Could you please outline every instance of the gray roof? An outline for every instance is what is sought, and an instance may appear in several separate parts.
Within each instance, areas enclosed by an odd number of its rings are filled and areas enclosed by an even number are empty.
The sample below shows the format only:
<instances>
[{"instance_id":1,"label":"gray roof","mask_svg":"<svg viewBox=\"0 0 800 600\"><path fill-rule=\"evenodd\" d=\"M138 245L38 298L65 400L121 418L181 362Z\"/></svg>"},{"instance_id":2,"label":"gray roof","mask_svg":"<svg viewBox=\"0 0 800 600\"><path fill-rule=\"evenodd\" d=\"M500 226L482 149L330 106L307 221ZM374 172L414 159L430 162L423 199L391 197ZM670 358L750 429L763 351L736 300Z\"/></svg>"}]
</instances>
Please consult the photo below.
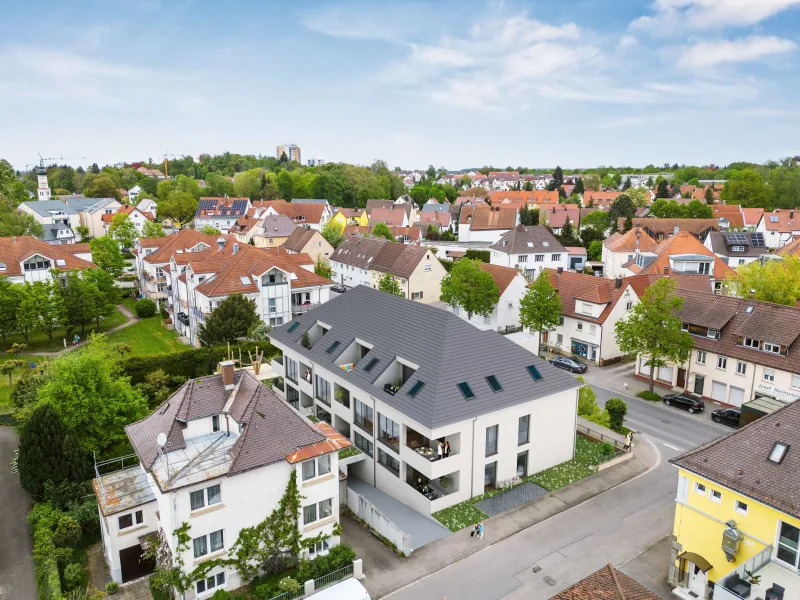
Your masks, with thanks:
<instances>
[{"instance_id":1,"label":"gray roof","mask_svg":"<svg viewBox=\"0 0 800 600\"><path fill-rule=\"evenodd\" d=\"M327 204L329 200L325 199L304 199L294 198L290 201L293 203L299 203L320 204Z\"/></svg>"},{"instance_id":2,"label":"gray roof","mask_svg":"<svg viewBox=\"0 0 800 600\"><path fill-rule=\"evenodd\" d=\"M432 204L424 204L421 210L422 213L430 212L445 213L449 212L451 206L449 202L446 202L442 204L430 203Z\"/></svg>"},{"instance_id":3,"label":"gray roof","mask_svg":"<svg viewBox=\"0 0 800 600\"><path fill-rule=\"evenodd\" d=\"M271 338L320 365L337 370L337 359L357 338L374 346L352 371L336 371L339 376L427 427L436 428L578 387L575 379L494 331L482 331L450 312L358 285L353 290L270 332ZM420 366L393 397L374 383L397 358ZM332 327L323 339L306 350L300 343L301 338L318 320ZM467 401L456 385L466 381L476 396ZM484 378L495 375L503 389L495 393ZM542 376L541 381L534 381L525 368L534 365ZM426 384L413 399L407 393L419 380ZM380 360L370 373L363 370L373 357ZM334 341L341 342L336 352L327 352ZM294 321L301 324L290 333L289 329Z\"/></svg>"},{"instance_id":4,"label":"gray roof","mask_svg":"<svg viewBox=\"0 0 800 600\"><path fill-rule=\"evenodd\" d=\"M51 224L47 225L43 225L44 235L40 239L47 242L67 239L63 236L59 238L57 234L60 231L69 231L72 235L67 237L74 237L71 227L60 224Z\"/></svg>"},{"instance_id":5,"label":"gray roof","mask_svg":"<svg viewBox=\"0 0 800 600\"><path fill-rule=\"evenodd\" d=\"M59 210L69 215L77 214L77 212L65 203L57 200L41 200L20 203L29 208L41 216L49 217L51 216L50 211L57 211Z\"/></svg>"},{"instance_id":6,"label":"gray roof","mask_svg":"<svg viewBox=\"0 0 800 600\"><path fill-rule=\"evenodd\" d=\"M336 249L329 260L364 269L372 269L404 278L410 277L421 261L428 255L429 247L389 241L382 238L365 238L354 236L348 236ZM437 260L434 255L429 257L431 261Z\"/></svg>"},{"instance_id":7,"label":"gray roof","mask_svg":"<svg viewBox=\"0 0 800 600\"><path fill-rule=\"evenodd\" d=\"M495 244L491 245L490 249L505 253L524 254L536 252L563 252L567 251L548 229L543 226L529 226L517 225L517 226L503 234Z\"/></svg>"},{"instance_id":8,"label":"gray roof","mask_svg":"<svg viewBox=\"0 0 800 600\"><path fill-rule=\"evenodd\" d=\"M289 237L291 234L297 227L294 221L290 218L284 215L265 215L261 222L261 225L264 229L264 236L269 237Z\"/></svg>"},{"instance_id":9,"label":"gray roof","mask_svg":"<svg viewBox=\"0 0 800 600\"><path fill-rule=\"evenodd\" d=\"M283 245L284 248L295 251L299 253L311 239L317 231L309 228L301 227L296 227L289 236Z\"/></svg>"},{"instance_id":10,"label":"gray roof","mask_svg":"<svg viewBox=\"0 0 800 600\"><path fill-rule=\"evenodd\" d=\"M87 198L83 197L81 198L67 198L66 202L68 206L78 212L93 212L117 200L114 198Z\"/></svg>"},{"instance_id":11,"label":"gray roof","mask_svg":"<svg viewBox=\"0 0 800 600\"><path fill-rule=\"evenodd\" d=\"M757 248L752 245L752 232L741 232L745 239L745 243L728 243L728 239L730 235L723 232L712 231L709 235L711 241L712 251L716 254L732 258L741 257L756 257L769 252L765 245ZM732 246L743 246L745 251L739 252L733 252Z\"/></svg>"}]
</instances>

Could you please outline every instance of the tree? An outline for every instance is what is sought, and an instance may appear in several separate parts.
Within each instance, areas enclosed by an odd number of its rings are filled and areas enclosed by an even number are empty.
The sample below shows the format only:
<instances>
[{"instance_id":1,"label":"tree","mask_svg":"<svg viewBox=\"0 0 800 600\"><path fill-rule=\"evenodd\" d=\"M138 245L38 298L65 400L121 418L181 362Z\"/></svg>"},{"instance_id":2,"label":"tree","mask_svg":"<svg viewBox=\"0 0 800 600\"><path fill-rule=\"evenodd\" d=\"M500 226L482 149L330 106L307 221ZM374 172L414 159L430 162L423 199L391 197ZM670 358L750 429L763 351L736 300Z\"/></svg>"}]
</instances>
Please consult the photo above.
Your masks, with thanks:
<instances>
[{"instance_id":1,"label":"tree","mask_svg":"<svg viewBox=\"0 0 800 600\"><path fill-rule=\"evenodd\" d=\"M88 454L79 448L72 433L52 406L43 404L34 409L21 430L18 459L18 467L22 486L35 500L40 501L44 498L45 483L81 482L91 475L91 464Z\"/></svg>"},{"instance_id":2,"label":"tree","mask_svg":"<svg viewBox=\"0 0 800 600\"><path fill-rule=\"evenodd\" d=\"M5 345L7 335L17 330L18 311L21 299L20 290L22 286L11 283L7 278L3 277L0 280L0 335Z\"/></svg>"},{"instance_id":3,"label":"tree","mask_svg":"<svg viewBox=\"0 0 800 600\"><path fill-rule=\"evenodd\" d=\"M0 205L0 237L28 236L40 238L44 235L44 230L41 224L37 222L33 216L27 213L19 212L3 201ZM2 198L2 194L0 194L0 201Z\"/></svg>"},{"instance_id":4,"label":"tree","mask_svg":"<svg viewBox=\"0 0 800 600\"><path fill-rule=\"evenodd\" d=\"M635 208L629 196L622 194L615 199L609 209L609 218L612 231L617 231L619 218L625 218L629 217L633 218L635 215Z\"/></svg>"},{"instance_id":5,"label":"tree","mask_svg":"<svg viewBox=\"0 0 800 600\"><path fill-rule=\"evenodd\" d=\"M707 186L704 193L704 198L706 202L706 204L710 205L714 203L714 201L713 186Z\"/></svg>"},{"instance_id":6,"label":"tree","mask_svg":"<svg viewBox=\"0 0 800 600\"><path fill-rule=\"evenodd\" d=\"M205 235L221 235L221 231L217 228L210 225L203 225L198 231Z\"/></svg>"},{"instance_id":7,"label":"tree","mask_svg":"<svg viewBox=\"0 0 800 600\"><path fill-rule=\"evenodd\" d=\"M581 241L576 238L573 226L569 218L567 217L559 235L556 236L562 245L567 246L579 246Z\"/></svg>"},{"instance_id":8,"label":"tree","mask_svg":"<svg viewBox=\"0 0 800 600\"><path fill-rule=\"evenodd\" d=\"M335 249L344 240L343 233L344 226L336 221L330 220L321 228L321 234Z\"/></svg>"},{"instance_id":9,"label":"tree","mask_svg":"<svg viewBox=\"0 0 800 600\"><path fill-rule=\"evenodd\" d=\"M114 278L118 278L122 275L127 264L122 254L118 241L109 236L103 236L91 240L90 245L93 262L113 276Z\"/></svg>"},{"instance_id":10,"label":"tree","mask_svg":"<svg viewBox=\"0 0 800 600\"><path fill-rule=\"evenodd\" d=\"M181 227L192 219L196 212L198 204L198 199L189 192L175 190L170 192L167 198L159 203L159 216L170 218Z\"/></svg>"},{"instance_id":11,"label":"tree","mask_svg":"<svg viewBox=\"0 0 800 600\"><path fill-rule=\"evenodd\" d=\"M687 358L693 344L690 334L682 330L682 321L679 314L684 299L674 294L675 284L674 279L662 278L647 289L640 302L635 305L624 320L618 321L615 327L616 339L622 353L645 357L650 370L649 391L653 393L653 384L656 370L669 363L683 363Z\"/></svg>"},{"instance_id":12,"label":"tree","mask_svg":"<svg viewBox=\"0 0 800 600\"><path fill-rule=\"evenodd\" d=\"M92 288L88 288L88 295L91 301L87 309L86 318L94 321L98 329L102 318L110 316L114 311L116 305L119 301L120 290L116 286L114 278L107 271L100 269L87 269L82 272L83 280L98 290L96 295Z\"/></svg>"},{"instance_id":13,"label":"tree","mask_svg":"<svg viewBox=\"0 0 800 600\"><path fill-rule=\"evenodd\" d=\"M138 232L135 225L127 214L118 213L113 216L108 229L108 235L118 241L122 248L129 249L135 247L136 241L138 237Z\"/></svg>"},{"instance_id":14,"label":"tree","mask_svg":"<svg viewBox=\"0 0 800 600\"><path fill-rule=\"evenodd\" d=\"M520 224L526 226L534 226L539 224L539 218L540 214L539 209L530 209L526 203L520 210L519 216L520 220Z\"/></svg>"},{"instance_id":15,"label":"tree","mask_svg":"<svg viewBox=\"0 0 800 600\"><path fill-rule=\"evenodd\" d=\"M111 350L103 334L92 334L88 345L79 352L67 352L50 364L48 379L38 391L39 403L51 405L74 434L80 447L87 451L103 452L115 444L126 441L124 426L144 417L148 413L147 401L143 394L131 386L130 377L124 376L118 362L112 359Z\"/></svg>"},{"instance_id":16,"label":"tree","mask_svg":"<svg viewBox=\"0 0 800 600\"><path fill-rule=\"evenodd\" d=\"M86 281L78 270L70 270L64 278L64 285L59 287L64 306L64 318L68 337L75 328L80 326L82 338L85 334L85 326L93 321L92 317L89 313L94 300L100 293L96 286Z\"/></svg>"},{"instance_id":17,"label":"tree","mask_svg":"<svg viewBox=\"0 0 800 600\"><path fill-rule=\"evenodd\" d=\"M464 258L454 263L449 274L442 279L441 286L441 300L452 307L459 307L467 312L468 319L472 318L474 313L485 317L491 315L499 300L499 290L491 275L481 268L481 261Z\"/></svg>"},{"instance_id":18,"label":"tree","mask_svg":"<svg viewBox=\"0 0 800 600\"><path fill-rule=\"evenodd\" d=\"M630 198L633 203L635 208L642 208L647 207L650 203L650 191L644 187L635 188L631 187L624 193Z\"/></svg>"},{"instance_id":19,"label":"tree","mask_svg":"<svg viewBox=\"0 0 800 600\"><path fill-rule=\"evenodd\" d=\"M374 225L370 232L370 236L384 238L390 241L395 241L395 238L392 233L388 226L384 222L379 222Z\"/></svg>"},{"instance_id":20,"label":"tree","mask_svg":"<svg viewBox=\"0 0 800 600\"><path fill-rule=\"evenodd\" d=\"M622 186L622 191L626 191L630 189L632 186L631 178L627 177L624 182Z\"/></svg>"},{"instance_id":21,"label":"tree","mask_svg":"<svg viewBox=\"0 0 800 600\"><path fill-rule=\"evenodd\" d=\"M624 221L622 233L626 233L632 229L633 225L632 218L629 216L627 216Z\"/></svg>"},{"instance_id":22,"label":"tree","mask_svg":"<svg viewBox=\"0 0 800 600\"><path fill-rule=\"evenodd\" d=\"M602 241L594 240L589 243L587 250L587 256L588 260L593 261L600 261L602 257L602 250L603 246Z\"/></svg>"},{"instance_id":23,"label":"tree","mask_svg":"<svg viewBox=\"0 0 800 600\"><path fill-rule=\"evenodd\" d=\"M584 183L583 179L580 177L578 177L575 182L575 186L573 189L573 194L577 194L580 195L584 194L585 190Z\"/></svg>"},{"instance_id":24,"label":"tree","mask_svg":"<svg viewBox=\"0 0 800 600\"><path fill-rule=\"evenodd\" d=\"M323 277L327 279L332 280L334 275L329 261L320 254L317 257L314 267L314 271L317 276Z\"/></svg>"},{"instance_id":25,"label":"tree","mask_svg":"<svg viewBox=\"0 0 800 600\"><path fill-rule=\"evenodd\" d=\"M559 189L564 183L564 179L562 167L558 166L554 169L553 174L553 181L554 189Z\"/></svg>"},{"instance_id":26,"label":"tree","mask_svg":"<svg viewBox=\"0 0 800 600\"><path fill-rule=\"evenodd\" d=\"M708 219L713 218L713 209L707 204L695 199L690 201L690 202L682 207L685 218L699 218Z\"/></svg>"},{"instance_id":27,"label":"tree","mask_svg":"<svg viewBox=\"0 0 800 600\"><path fill-rule=\"evenodd\" d=\"M119 199L118 187L110 177L102 175L93 176L89 175L84 182L82 193L89 198L112 198Z\"/></svg>"},{"instance_id":28,"label":"tree","mask_svg":"<svg viewBox=\"0 0 800 600\"><path fill-rule=\"evenodd\" d=\"M56 329L61 325L64 318L64 302L59 292L59 285L52 281L38 281L29 286L26 285L26 293L22 300L23 304L30 302L35 307L36 317L33 327L47 336L50 342L50 349L54 348L53 336Z\"/></svg>"},{"instance_id":29,"label":"tree","mask_svg":"<svg viewBox=\"0 0 800 600\"><path fill-rule=\"evenodd\" d=\"M556 289L550 282L548 271L543 270L528 288L520 303L520 323L524 327L539 334L539 347L536 354L541 353L541 340L544 331L553 331L560 323L563 309L561 300Z\"/></svg>"},{"instance_id":30,"label":"tree","mask_svg":"<svg viewBox=\"0 0 800 600\"><path fill-rule=\"evenodd\" d=\"M614 397L607 400L605 404L605 409L608 413L609 417L609 424L611 429L618 433L622 433L623 431L625 417L627 413L627 404L619 398Z\"/></svg>"},{"instance_id":31,"label":"tree","mask_svg":"<svg viewBox=\"0 0 800 600\"><path fill-rule=\"evenodd\" d=\"M772 209L774 192L770 186L764 182L762 177L758 172L751 170L743 170L731 169L728 174L728 179L721 193L721 199L727 204L739 204L743 207L761 207L767 209Z\"/></svg>"},{"instance_id":32,"label":"tree","mask_svg":"<svg viewBox=\"0 0 800 600\"><path fill-rule=\"evenodd\" d=\"M154 301L148 298L142 298L135 303L134 308L138 318L150 318L154 316L156 312L156 305Z\"/></svg>"},{"instance_id":33,"label":"tree","mask_svg":"<svg viewBox=\"0 0 800 600\"><path fill-rule=\"evenodd\" d=\"M83 225L75 227L75 231L83 242L90 237L90 231L88 227Z\"/></svg>"},{"instance_id":34,"label":"tree","mask_svg":"<svg viewBox=\"0 0 800 600\"><path fill-rule=\"evenodd\" d=\"M598 231L604 233L610 226L610 211L596 210L586 215L581 218L581 225L582 229L589 227L593 228Z\"/></svg>"},{"instance_id":35,"label":"tree","mask_svg":"<svg viewBox=\"0 0 800 600\"><path fill-rule=\"evenodd\" d=\"M727 279L726 284L731 295L747 298L752 294L756 300L785 305L794 306L800 297L800 257L793 255L787 255L781 260L754 261L738 268L736 272Z\"/></svg>"},{"instance_id":36,"label":"tree","mask_svg":"<svg viewBox=\"0 0 800 600\"><path fill-rule=\"evenodd\" d=\"M12 376L14 371L21 368L25 367L26 365L25 361L19 360L8 360L0 363L0 373L6 374L8 377L9 386L9 390L13 390L13 383Z\"/></svg>"},{"instance_id":37,"label":"tree","mask_svg":"<svg viewBox=\"0 0 800 600\"><path fill-rule=\"evenodd\" d=\"M656 198L669 198L670 196L669 188L668 183L664 178L658 184L656 194Z\"/></svg>"},{"instance_id":38,"label":"tree","mask_svg":"<svg viewBox=\"0 0 800 600\"><path fill-rule=\"evenodd\" d=\"M142 229L142 238L162 238L166 236L165 232L161 223L147 219L145 222Z\"/></svg>"},{"instance_id":39,"label":"tree","mask_svg":"<svg viewBox=\"0 0 800 600\"><path fill-rule=\"evenodd\" d=\"M405 294L397 281L390 273L385 273L378 281L378 290L401 297L405 297Z\"/></svg>"},{"instance_id":40,"label":"tree","mask_svg":"<svg viewBox=\"0 0 800 600\"><path fill-rule=\"evenodd\" d=\"M239 294L233 294L222 301L205 320L199 327L199 340L203 346L212 346L235 342L239 338L244 337L250 328L260 320L256 310L255 302Z\"/></svg>"},{"instance_id":41,"label":"tree","mask_svg":"<svg viewBox=\"0 0 800 600\"><path fill-rule=\"evenodd\" d=\"M286 200L288 202L292 200L293 196L293 187L292 178L289 172L285 170L283 170L277 174L276 181L276 186L282 199Z\"/></svg>"}]
</instances>

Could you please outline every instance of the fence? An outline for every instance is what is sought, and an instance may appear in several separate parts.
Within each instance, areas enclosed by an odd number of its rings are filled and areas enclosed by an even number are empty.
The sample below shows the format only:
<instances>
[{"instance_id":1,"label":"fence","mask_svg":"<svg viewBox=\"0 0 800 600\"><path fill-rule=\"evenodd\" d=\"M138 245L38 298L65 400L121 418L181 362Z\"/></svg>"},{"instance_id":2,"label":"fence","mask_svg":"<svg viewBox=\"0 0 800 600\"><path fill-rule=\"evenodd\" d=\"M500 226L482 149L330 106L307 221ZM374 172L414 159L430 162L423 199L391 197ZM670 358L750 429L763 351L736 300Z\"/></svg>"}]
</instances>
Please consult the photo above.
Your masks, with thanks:
<instances>
[{"instance_id":1,"label":"fence","mask_svg":"<svg viewBox=\"0 0 800 600\"><path fill-rule=\"evenodd\" d=\"M349 488L347 490L347 505L350 510L376 532L385 538L390 542L401 552L406 556L409 556L413 550L410 543L410 535L404 532L371 503L365 498L353 490Z\"/></svg>"},{"instance_id":2,"label":"fence","mask_svg":"<svg viewBox=\"0 0 800 600\"><path fill-rule=\"evenodd\" d=\"M332 584L353 575L353 563L347 566L328 574L314 580L314 589L317 590Z\"/></svg>"},{"instance_id":3,"label":"fence","mask_svg":"<svg viewBox=\"0 0 800 600\"><path fill-rule=\"evenodd\" d=\"M576 424L576 431L586 437L602 442L611 444L618 450L623 450L625 445L625 439L622 435L605 428L597 425L587 420L582 417L578 416L578 420Z\"/></svg>"},{"instance_id":4,"label":"fence","mask_svg":"<svg viewBox=\"0 0 800 600\"><path fill-rule=\"evenodd\" d=\"M502 335L506 335L512 333L518 332L524 329L521 325L517 326L507 326L498 328L498 332Z\"/></svg>"},{"instance_id":5,"label":"fence","mask_svg":"<svg viewBox=\"0 0 800 600\"><path fill-rule=\"evenodd\" d=\"M742 597L726 587L727 580L735 573L738 574L741 579L745 580L749 579L746 572L756 573L756 571L770 562L772 553L772 545L766 547L760 552L749 559L724 576L720 578L714 588L714 594L715 600L742 600Z\"/></svg>"},{"instance_id":6,"label":"fence","mask_svg":"<svg viewBox=\"0 0 800 600\"><path fill-rule=\"evenodd\" d=\"M294 598L302 598L310 595L326 587L334 584L348 578L353 577L358 579L363 577L363 568L361 559L354 560L354 562L347 566L316 579L307 581L302 584L302 588L299 594L295 595L285 592L270 599L271 600L291 600Z\"/></svg>"}]
</instances>

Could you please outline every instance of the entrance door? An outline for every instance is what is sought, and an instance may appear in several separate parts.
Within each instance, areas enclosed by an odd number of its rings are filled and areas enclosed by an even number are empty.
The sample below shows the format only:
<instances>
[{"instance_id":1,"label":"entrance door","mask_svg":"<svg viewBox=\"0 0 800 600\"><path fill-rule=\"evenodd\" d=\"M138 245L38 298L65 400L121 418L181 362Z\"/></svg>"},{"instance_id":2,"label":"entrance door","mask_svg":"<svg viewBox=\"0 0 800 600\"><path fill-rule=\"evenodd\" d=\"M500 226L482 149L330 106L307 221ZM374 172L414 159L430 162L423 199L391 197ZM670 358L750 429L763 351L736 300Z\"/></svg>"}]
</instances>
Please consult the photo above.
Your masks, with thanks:
<instances>
[{"instance_id":1,"label":"entrance door","mask_svg":"<svg viewBox=\"0 0 800 600\"><path fill-rule=\"evenodd\" d=\"M704 376L696 375L695 378L694 389L694 393L701 396L704 395Z\"/></svg>"},{"instance_id":2,"label":"entrance door","mask_svg":"<svg viewBox=\"0 0 800 600\"><path fill-rule=\"evenodd\" d=\"M124 583L152 574L155 569L155 559L146 559L142 558L143 548L138 544L134 546L120 550L119 554L122 578L122 582Z\"/></svg>"},{"instance_id":3,"label":"entrance door","mask_svg":"<svg viewBox=\"0 0 800 600\"><path fill-rule=\"evenodd\" d=\"M684 388L686 384L686 370L682 368L678 369L677 383L677 387L682 388Z\"/></svg>"},{"instance_id":4,"label":"entrance door","mask_svg":"<svg viewBox=\"0 0 800 600\"><path fill-rule=\"evenodd\" d=\"M700 568L695 565L691 562L687 562L688 580L688 585L689 589L697 593L702 597L704 596L706 584L706 574L702 572Z\"/></svg>"}]
</instances>

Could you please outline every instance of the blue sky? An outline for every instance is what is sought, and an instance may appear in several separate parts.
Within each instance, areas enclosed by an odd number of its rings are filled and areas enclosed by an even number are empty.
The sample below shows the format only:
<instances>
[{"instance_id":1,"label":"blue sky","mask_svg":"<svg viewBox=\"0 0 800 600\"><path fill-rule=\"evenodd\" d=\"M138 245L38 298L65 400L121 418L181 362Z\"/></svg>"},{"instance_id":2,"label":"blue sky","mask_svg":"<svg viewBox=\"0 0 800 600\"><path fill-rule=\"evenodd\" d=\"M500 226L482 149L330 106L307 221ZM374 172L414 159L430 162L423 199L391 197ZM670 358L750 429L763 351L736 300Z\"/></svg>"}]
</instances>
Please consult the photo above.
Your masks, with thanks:
<instances>
[{"instance_id":1,"label":"blue sky","mask_svg":"<svg viewBox=\"0 0 800 600\"><path fill-rule=\"evenodd\" d=\"M105 0L98 2L44 2L4 6L0 29L0 154L20 169L42 156L87 157L64 162L102 164L175 154L235 152L273 155L277 143L299 143L305 157L368 164L377 157L407 169L432 164L453 169L485 165L570 166L725 163L735 160L761 161L800 153L799 63L800 0L555 0L520 2L255 1Z\"/></svg>"}]
</instances>

